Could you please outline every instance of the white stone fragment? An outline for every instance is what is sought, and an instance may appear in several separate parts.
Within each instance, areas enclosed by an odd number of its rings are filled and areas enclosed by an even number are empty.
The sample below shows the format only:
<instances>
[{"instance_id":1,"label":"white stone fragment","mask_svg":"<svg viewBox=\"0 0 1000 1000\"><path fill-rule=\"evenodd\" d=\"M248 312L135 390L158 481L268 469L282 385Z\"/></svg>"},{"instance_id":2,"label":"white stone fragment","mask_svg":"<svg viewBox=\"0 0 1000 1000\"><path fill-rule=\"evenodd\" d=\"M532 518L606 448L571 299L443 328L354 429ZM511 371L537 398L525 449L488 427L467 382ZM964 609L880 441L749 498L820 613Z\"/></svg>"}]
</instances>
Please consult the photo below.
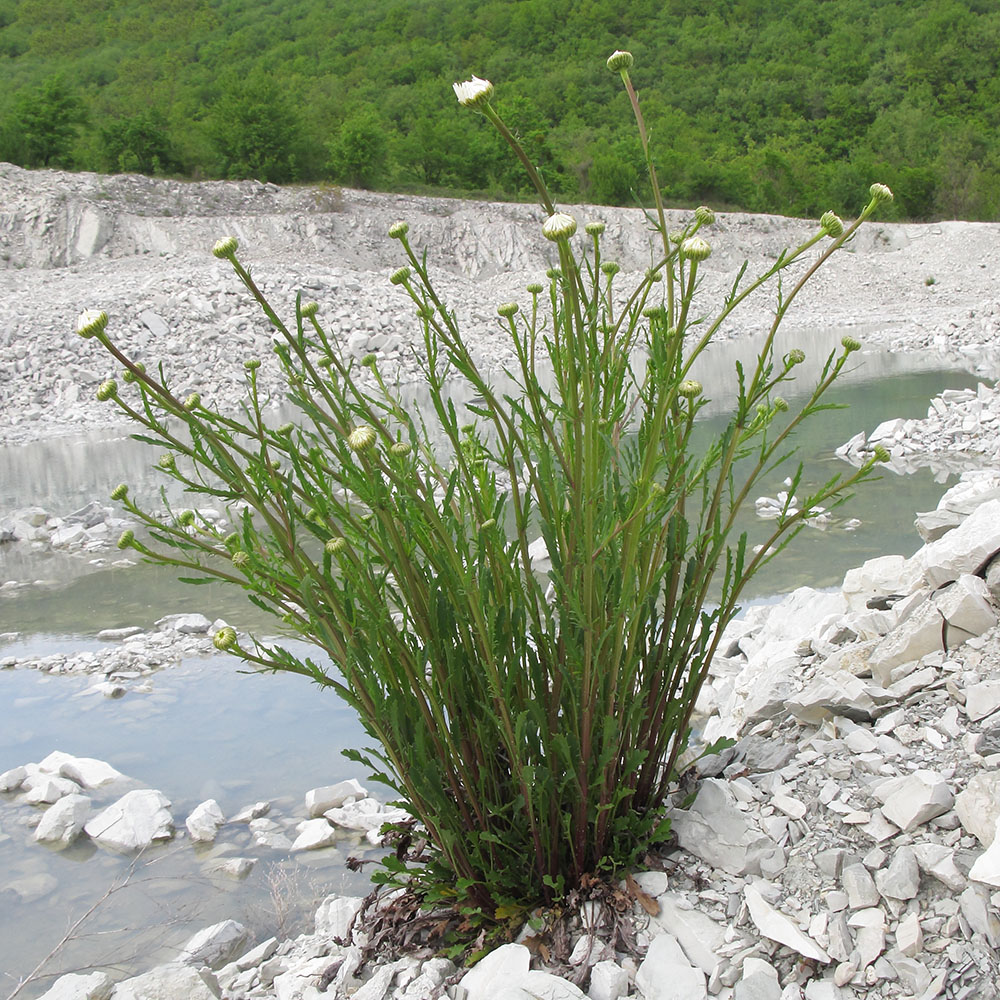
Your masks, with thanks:
<instances>
[{"instance_id":1,"label":"white stone fragment","mask_svg":"<svg viewBox=\"0 0 1000 1000\"><path fill-rule=\"evenodd\" d=\"M920 871L914 852L909 846L903 845L897 849L888 868L878 871L875 876L876 886L883 897L901 900L910 900L918 894L920 883Z\"/></svg>"},{"instance_id":2,"label":"white stone fragment","mask_svg":"<svg viewBox=\"0 0 1000 1000\"><path fill-rule=\"evenodd\" d=\"M346 940L351 924L364 901L362 897L355 897L331 895L324 899L315 913L315 932L318 937L327 940L331 939Z\"/></svg>"},{"instance_id":3,"label":"white stone fragment","mask_svg":"<svg viewBox=\"0 0 1000 1000\"><path fill-rule=\"evenodd\" d=\"M882 810L885 817L904 832L908 832L951 809L954 803L954 796L944 778L935 772L927 769L919 769L906 777L883 803Z\"/></svg>"},{"instance_id":4,"label":"white stone fragment","mask_svg":"<svg viewBox=\"0 0 1000 1000\"><path fill-rule=\"evenodd\" d=\"M115 986L113 996L114 1000L191 1000L218 1000L217 993L194 967L180 963L173 963L166 965L161 965L142 975L120 982Z\"/></svg>"},{"instance_id":5,"label":"white stone fragment","mask_svg":"<svg viewBox=\"0 0 1000 1000\"><path fill-rule=\"evenodd\" d=\"M944 845L931 843L913 844L914 855L922 872L928 874L942 882L947 888L953 891L958 891L964 888L966 884L966 880L955 864L954 857L954 850Z\"/></svg>"},{"instance_id":6,"label":"white stone fragment","mask_svg":"<svg viewBox=\"0 0 1000 1000\"><path fill-rule=\"evenodd\" d=\"M156 841L170 839L173 835L173 821L169 810L170 802L161 792L149 789L138 789L127 793L114 803L88 821L84 828L88 836L100 845L116 851L127 852L147 847Z\"/></svg>"},{"instance_id":7,"label":"white stone fragment","mask_svg":"<svg viewBox=\"0 0 1000 1000\"><path fill-rule=\"evenodd\" d=\"M91 810L91 798L81 794L71 794L64 797L49 807L43 815L33 835L36 841L68 846L74 842L83 829Z\"/></svg>"},{"instance_id":8,"label":"white stone fragment","mask_svg":"<svg viewBox=\"0 0 1000 1000\"><path fill-rule=\"evenodd\" d=\"M233 920L229 919L207 927L197 932L185 943L178 957L180 963L197 966L207 966L213 969L220 967L240 954L246 945L247 931L244 926Z\"/></svg>"},{"instance_id":9,"label":"white stone fragment","mask_svg":"<svg viewBox=\"0 0 1000 1000\"><path fill-rule=\"evenodd\" d=\"M719 951L726 942L726 926L718 923L700 909L694 909L683 906L684 898L678 893L668 892L657 896L660 913L652 920L676 939L690 962L704 971L707 976L713 976L720 964Z\"/></svg>"},{"instance_id":10,"label":"white stone fragment","mask_svg":"<svg viewBox=\"0 0 1000 1000\"><path fill-rule=\"evenodd\" d=\"M199 804L186 819L185 825L192 840L200 842L213 842L217 836L219 828L226 823L224 814L216 799L209 799Z\"/></svg>"},{"instance_id":11,"label":"white stone fragment","mask_svg":"<svg viewBox=\"0 0 1000 1000\"><path fill-rule=\"evenodd\" d=\"M994 835L991 846L976 860L969 873L970 879L1000 888L1000 835L1000 818L995 822Z\"/></svg>"},{"instance_id":12,"label":"white stone fragment","mask_svg":"<svg viewBox=\"0 0 1000 1000\"><path fill-rule=\"evenodd\" d=\"M518 944L507 944L490 952L462 977L459 985L466 990L466 1000L490 1000L506 985L516 984L526 976L530 967L530 952L525 946Z\"/></svg>"},{"instance_id":13,"label":"white stone fragment","mask_svg":"<svg viewBox=\"0 0 1000 1000\"><path fill-rule=\"evenodd\" d=\"M787 946L798 952L807 958L826 963L830 962L830 956L814 941L806 935L786 916L767 903L757 887L752 884L744 888L744 897L752 919L762 935Z\"/></svg>"},{"instance_id":14,"label":"white stone fragment","mask_svg":"<svg viewBox=\"0 0 1000 1000\"><path fill-rule=\"evenodd\" d=\"M629 980L627 972L613 961L601 961L592 967L590 975L590 983L588 993L589 1000L618 1000L627 996L629 988Z\"/></svg>"},{"instance_id":15,"label":"white stone fragment","mask_svg":"<svg viewBox=\"0 0 1000 1000\"><path fill-rule=\"evenodd\" d=\"M974 684L968 685L965 689L965 712L969 719L974 722L982 719L1000 709L1000 680L990 679Z\"/></svg>"},{"instance_id":16,"label":"white stone fragment","mask_svg":"<svg viewBox=\"0 0 1000 1000\"><path fill-rule=\"evenodd\" d=\"M39 1000L108 1000L114 987L114 982L107 973L96 971L88 974L71 973L61 976Z\"/></svg>"},{"instance_id":17,"label":"white stone fragment","mask_svg":"<svg viewBox=\"0 0 1000 1000\"><path fill-rule=\"evenodd\" d=\"M926 545L913 556L913 562L923 573L925 579L930 586L935 588L961 575L973 572L990 555L1000 547L1000 499L994 499L978 506L963 523L937 540Z\"/></svg>"},{"instance_id":18,"label":"white stone fragment","mask_svg":"<svg viewBox=\"0 0 1000 1000\"><path fill-rule=\"evenodd\" d=\"M912 911L898 924L895 931L896 945L900 952L907 957L916 957L923 949L923 936L918 914Z\"/></svg>"},{"instance_id":19,"label":"white stone fragment","mask_svg":"<svg viewBox=\"0 0 1000 1000\"><path fill-rule=\"evenodd\" d=\"M109 764L98 759L82 757L71 757L60 764L58 773L62 776L73 780L83 788L89 790L98 789L119 780L124 779L124 775Z\"/></svg>"},{"instance_id":20,"label":"white stone fragment","mask_svg":"<svg viewBox=\"0 0 1000 1000\"><path fill-rule=\"evenodd\" d=\"M881 899L875 884L865 866L861 864L852 864L844 868L841 878L844 890L847 894L850 908L854 910L876 906Z\"/></svg>"},{"instance_id":21,"label":"white stone fragment","mask_svg":"<svg viewBox=\"0 0 1000 1000\"><path fill-rule=\"evenodd\" d=\"M335 844L338 835L336 830L326 818L308 819L297 826L298 835L291 845L292 851L299 851L320 849Z\"/></svg>"},{"instance_id":22,"label":"white stone fragment","mask_svg":"<svg viewBox=\"0 0 1000 1000\"><path fill-rule=\"evenodd\" d=\"M669 933L660 933L653 940L636 974L635 984L644 1000L706 1000L708 994L706 977L702 970L691 965L677 941Z\"/></svg>"},{"instance_id":23,"label":"white stone fragment","mask_svg":"<svg viewBox=\"0 0 1000 1000\"><path fill-rule=\"evenodd\" d=\"M28 775L27 769L23 766L18 766L0 773L0 792L13 792L20 788L22 784Z\"/></svg>"},{"instance_id":24,"label":"white stone fragment","mask_svg":"<svg viewBox=\"0 0 1000 1000\"><path fill-rule=\"evenodd\" d=\"M973 775L965 789L958 793L955 800L955 811L966 831L975 836L985 848L992 844L998 818L1000 818L1000 771L982 771Z\"/></svg>"},{"instance_id":25,"label":"white stone fragment","mask_svg":"<svg viewBox=\"0 0 1000 1000\"><path fill-rule=\"evenodd\" d=\"M329 786L323 786L309 790L305 796L305 804L308 816L312 818L323 815L327 810L343 806L347 799L359 800L367 797L367 790L355 779L349 779Z\"/></svg>"}]
</instances>

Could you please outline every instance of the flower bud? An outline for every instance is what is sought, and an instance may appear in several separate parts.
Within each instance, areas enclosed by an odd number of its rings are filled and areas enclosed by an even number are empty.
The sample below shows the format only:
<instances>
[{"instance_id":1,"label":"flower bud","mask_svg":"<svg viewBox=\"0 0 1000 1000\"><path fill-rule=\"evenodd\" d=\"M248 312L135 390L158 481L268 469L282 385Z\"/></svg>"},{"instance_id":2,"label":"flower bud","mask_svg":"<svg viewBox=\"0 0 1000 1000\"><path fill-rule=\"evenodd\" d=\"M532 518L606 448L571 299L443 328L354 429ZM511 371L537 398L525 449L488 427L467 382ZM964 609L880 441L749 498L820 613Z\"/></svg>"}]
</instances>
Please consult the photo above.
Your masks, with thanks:
<instances>
[{"instance_id":1,"label":"flower bud","mask_svg":"<svg viewBox=\"0 0 1000 1000\"><path fill-rule=\"evenodd\" d=\"M608 278L612 278L622 270L617 262L610 261L602 264L601 266L601 270Z\"/></svg>"},{"instance_id":2,"label":"flower bud","mask_svg":"<svg viewBox=\"0 0 1000 1000\"><path fill-rule=\"evenodd\" d=\"M543 223L543 234L548 240L556 241L568 239L575 234L577 227L576 220L568 214L559 212L552 215Z\"/></svg>"},{"instance_id":3,"label":"flower bud","mask_svg":"<svg viewBox=\"0 0 1000 1000\"><path fill-rule=\"evenodd\" d=\"M128 495L128 486L122 482L114 488L110 494L110 498L115 501L121 501Z\"/></svg>"},{"instance_id":4,"label":"flower bud","mask_svg":"<svg viewBox=\"0 0 1000 1000\"><path fill-rule=\"evenodd\" d=\"M105 311L87 310L78 316L76 331L81 338L88 339L104 331L108 322L108 315Z\"/></svg>"},{"instance_id":5,"label":"flower bud","mask_svg":"<svg viewBox=\"0 0 1000 1000\"><path fill-rule=\"evenodd\" d=\"M176 461L173 453L167 452L160 456L157 463L160 468L166 471L173 471L176 467Z\"/></svg>"},{"instance_id":6,"label":"flower bud","mask_svg":"<svg viewBox=\"0 0 1000 1000\"><path fill-rule=\"evenodd\" d=\"M846 336L842 338L841 343L847 353L849 353L860 350L862 346L861 342L855 338L850 336Z\"/></svg>"},{"instance_id":7,"label":"flower bud","mask_svg":"<svg viewBox=\"0 0 1000 1000\"><path fill-rule=\"evenodd\" d=\"M199 407L201 403L200 395L197 393L191 393L184 401L184 408L189 411L193 410Z\"/></svg>"},{"instance_id":8,"label":"flower bud","mask_svg":"<svg viewBox=\"0 0 1000 1000\"><path fill-rule=\"evenodd\" d=\"M646 280L651 283L657 283L663 281L663 274L661 270L650 268L645 273Z\"/></svg>"},{"instance_id":9,"label":"flower bud","mask_svg":"<svg viewBox=\"0 0 1000 1000\"><path fill-rule=\"evenodd\" d=\"M785 362L788 367L793 367L804 362L805 360L805 352L798 348L792 348L785 357Z\"/></svg>"},{"instance_id":10,"label":"flower bud","mask_svg":"<svg viewBox=\"0 0 1000 1000\"><path fill-rule=\"evenodd\" d=\"M473 76L471 80L453 84L453 89L461 106L473 108L478 108L489 103L494 94L494 87L490 81Z\"/></svg>"},{"instance_id":11,"label":"flower bud","mask_svg":"<svg viewBox=\"0 0 1000 1000\"><path fill-rule=\"evenodd\" d=\"M696 380L686 379L681 381L678 385L677 391L679 395L685 398L695 398L701 394L703 390L702 384Z\"/></svg>"},{"instance_id":12,"label":"flower bud","mask_svg":"<svg viewBox=\"0 0 1000 1000\"><path fill-rule=\"evenodd\" d=\"M685 232L682 230L673 230L668 233L668 238L671 243L678 245L684 241L685 237Z\"/></svg>"},{"instance_id":13,"label":"flower bud","mask_svg":"<svg viewBox=\"0 0 1000 1000\"><path fill-rule=\"evenodd\" d=\"M346 548L346 540L341 536L337 536L332 538L331 538L326 542L324 547L326 552L331 555L335 555L342 551Z\"/></svg>"},{"instance_id":14,"label":"flower bud","mask_svg":"<svg viewBox=\"0 0 1000 1000\"><path fill-rule=\"evenodd\" d=\"M388 233L389 237L391 238L400 240L408 233L409 227L408 223L404 221L398 221L389 228Z\"/></svg>"},{"instance_id":15,"label":"flower bud","mask_svg":"<svg viewBox=\"0 0 1000 1000\"><path fill-rule=\"evenodd\" d=\"M512 318L517 313L519 308L517 303L513 302L507 302L509 303L504 303L497 307L497 311L498 315L504 318Z\"/></svg>"},{"instance_id":16,"label":"flower bud","mask_svg":"<svg viewBox=\"0 0 1000 1000\"><path fill-rule=\"evenodd\" d=\"M773 407L778 412L787 412L789 409L789 403L782 397L775 397L773 401Z\"/></svg>"},{"instance_id":17,"label":"flower bud","mask_svg":"<svg viewBox=\"0 0 1000 1000\"><path fill-rule=\"evenodd\" d=\"M555 281L562 277L562 273L560 269L556 268L551 268L546 271L546 275L550 280Z\"/></svg>"},{"instance_id":18,"label":"flower bud","mask_svg":"<svg viewBox=\"0 0 1000 1000\"><path fill-rule=\"evenodd\" d=\"M595 237L602 235L605 231L606 227L604 222L597 221L587 222L584 228L587 234Z\"/></svg>"},{"instance_id":19,"label":"flower bud","mask_svg":"<svg viewBox=\"0 0 1000 1000\"><path fill-rule=\"evenodd\" d=\"M366 425L359 425L350 432L347 439L347 444L351 450L358 453L362 453L371 450L374 446L376 442L376 433L374 429Z\"/></svg>"},{"instance_id":20,"label":"flower bud","mask_svg":"<svg viewBox=\"0 0 1000 1000\"><path fill-rule=\"evenodd\" d=\"M480 526L480 530L488 530L496 525L496 521L493 517L484 521Z\"/></svg>"},{"instance_id":21,"label":"flower bud","mask_svg":"<svg viewBox=\"0 0 1000 1000\"><path fill-rule=\"evenodd\" d=\"M195 520L195 514L193 510L188 509L181 512L177 517L177 524L183 527L187 527L193 524Z\"/></svg>"},{"instance_id":22,"label":"flower bud","mask_svg":"<svg viewBox=\"0 0 1000 1000\"><path fill-rule=\"evenodd\" d=\"M410 442L402 441L397 441L389 447L389 452L392 456L401 458L409 455L412 450L412 446Z\"/></svg>"},{"instance_id":23,"label":"flower bud","mask_svg":"<svg viewBox=\"0 0 1000 1000\"><path fill-rule=\"evenodd\" d=\"M121 534L117 543L117 547L122 550L132 547L134 543L134 531L131 529L126 529Z\"/></svg>"},{"instance_id":24,"label":"flower bud","mask_svg":"<svg viewBox=\"0 0 1000 1000\"><path fill-rule=\"evenodd\" d=\"M133 369L124 369L122 375L123 381L127 383L133 383L138 381L138 377ZM138 372L145 373L146 367L144 363L140 362L134 363L134 367Z\"/></svg>"},{"instance_id":25,"label":"flower bud","mask_svg":"<svg viewBox=\"0 0 1000 1000\"><path fill-rule=\"evenodd\" d=\"M528 285L527 284L526 289L530 294L535 295L540 294L543 290L543 286L538 283L532 283Z\"/></svg>"},{"instance_id":26,"label":"flower bud","mask_svg":"<svg viewBox=\"0 0 1000 1000\"><path fill-rule=\"evenodd\" d=\"M891 461L891 456L889 451L881 444L877 444L873 450L873 455L876 461L883 464Z\"/></svg>"},{"instance_id":27,"label":"flower bud","mask_svg":"<svg viewBox=\"0 0 1000 1000\"><path fill-rule=\"evenodd\" d=\"M301 314L303 318L310 318L315 317L319 309L318 303L314 301L310 301L301 306Z\"/></svg>"},{"instance_id":28,"label":"flower bud","mask_svg":"<svg viewBox=\"0 0 1000 1000\"><path fill-rule=\"evenodd\" d=\"M883 184L879 183L875 183L870 186L869 193L871 198L877 204L886 201L892 201L894 196L890 188Z\"/></svg>"},{"instance_id":29,"label":"flower bud","mask_svg":"<svg viewBox=\"0 0 1000 1000\"><path fill-rule=\"evenodd\" d=\"M251 372L256 370L261 367L261 363L259 359L249 359L243 363L246 370Z\"/></svg>"},{"instance_id":30,"label":"flower bud","mask_svg":"<svg viewBox=\"0 0 1000 1000\"><path fill-rule=\"evenodd\" d=\"M702 225L710 225L714 223L715 219L715 212L707 206L701 205L695 209L694 214L695 219Z\"/></svg>"},{"instance_id":31,"label":"flower bud","mask_svg":"<svg viewBox=\"0 0 1000 1000\"><path fill-rule=\"evenodd\" d=\"M411 273L410 268L404 265L392 273L389 280L392 285L401 285L408 281Z\"/></svg>"},{"instance_id":32,"label":"flower bud","mask_svg":"<svg viewBox=\"0 0 1000 1000\"><path fill-rule=\"evenodd\" d=\"M288 422L278 427L275 432L278 436L290 436L294 429L294 423Z\"/></svg>"},{"instance_id":33,"label":"flower bud","mask_svg":"<svg viewBox=\"0 0 1000 1000\"><path fill-rule=\"evenodd\" d=\"M240 550L233 553L231 557L231 561L234 566L241 569L247 565L249 561L249 555L245 550Z\"/></svg>"},{"instance_id":34,"label":"flower bud","mask_svg":"<svg viewBox=\"0 0 1000 1000\"><path fill-rule=\"evenodd\" d=\"M230 259L234 258L239 243L235 237L230 236L221 239L216 242L213 248L213 253L217 258L224 259Z\"/></svg>"},{"instance_id":35,"label":"flower bud","mask_svg":"<svg viewBox=\"0 0 1000 1000\"><path fill-rule=\"evenodd\" d=\"M836 214L831 211L827 211L821 216L820 223L823 232L829 237L835 239L842 235L844 228L842 220Z\"/></svg>"},{"instance_id":36,"label":"flower bud","mask_svg":"<svg viewBox=\"0 0 1000 1000\"><path fill-rule=\"evenodd\" d=\"M237 634L234 628L228 626L224 626L218 630L213 638L213 644L219 651L226 651L230 650L237 645Z\"/></svg>"},{"instance_id":37,"label":"flower bud","mask_svg":"<svg viewBox=\"0 0 1000 1000\"><path fill-rule=\"evenodd\" d=\"M103 402L115 398L118 393L118 389L117 382L113 379L108 379L99 385L96 395L98 400Z\"/></svg>"},{"instance_id":38,"label":"flower bud","mask_svg":"<svg viewBox=\"0 0 1000 1000\"><path fill-rule=\"evenodd\" d=\"M681 246L681 255L695 263L706 259L711 255L711 247L706 241L699 237L695 236L684 240Z\"/></svg>"},{"instance_id":39,"label":"flower bud","mask_svg":"<svg viewBox=\"0 0 1000 1000\"><path fill-rule=\"evenodd\" d=\"M651 320L656 319L666 321L666 308L661 304L654 305L647 306L643 311L642 315L646 318Z\"/></svg>"},{"instance_id":40,"label":"flower bud","mask_svg":"<svg viewBox=\"0 0 1000 1000\"><path fill-rule=\"evenodd\" d=\"M634 64L634 59L632 54L628 51L616 50L607 60L608 69L613 72L624 72L631 68Z\"/></svg>"},{"instance_id":41,"label":"flower bud","mask_svg":"<svg viewBox=\"0 0 1000 1000\"><path fill-rule=\"evenodd\" d=\"M373 353L366 353L361 359L360 363L362 366L374 369L377 365L377 356Z\"/></svg>"}]
</instances>

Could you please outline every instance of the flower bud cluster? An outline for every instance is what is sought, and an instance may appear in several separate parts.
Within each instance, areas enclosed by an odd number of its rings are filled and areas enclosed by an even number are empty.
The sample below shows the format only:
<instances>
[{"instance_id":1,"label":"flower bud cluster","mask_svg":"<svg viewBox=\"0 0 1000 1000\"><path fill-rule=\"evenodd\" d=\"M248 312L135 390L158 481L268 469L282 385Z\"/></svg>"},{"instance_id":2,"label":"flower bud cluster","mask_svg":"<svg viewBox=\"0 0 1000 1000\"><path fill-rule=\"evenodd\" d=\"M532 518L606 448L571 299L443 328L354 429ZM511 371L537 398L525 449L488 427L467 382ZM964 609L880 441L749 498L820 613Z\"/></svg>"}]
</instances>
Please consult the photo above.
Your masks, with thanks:
<instances>
[{"instance_id":1,"label":"flower bud cluster","mask_svg":"<svg viewBox=\"0 0 1000 1000\"><path fill-rule=\"evenodd\" d=\"M886 201L892 201L894 197L893 193L889 187L880 183L875 183L870 186L869 193L871 198L877 204Z\"/></svg>"},{"instance_id":2,"label":"flower bud cluster","mask_svg":"<svg viewBox=\"0 0 1000 1000\"><path fill-rule=\"evenodd\" d=\"M605 231L605 223L598 221L587 222L584 228L587 234L596 237L602 235Z\"/></svg>"},{"instance_id":3,"label":"flower bud cluster","mask_svg":"<svg viewBox=\"0 0 1000 1000\"><path fill-rule=\"evenodd\" d=\"M404 221L398 221L391 226L388 231L388 234L390 238L402 240L403 237L405 237L409 230L409 224Z\"/></svg>"},{"instance_id":4,"label":"flower bud cluster","mask_svg":"<svg viewBox=\"0 0 1000 1000\"><path fill-rule=\"evenodd\" d=\"M311 318L317 315L319 308L318 302L310 301L301 306L301 314L303 318Z\"/></svg>"}]
</instances>

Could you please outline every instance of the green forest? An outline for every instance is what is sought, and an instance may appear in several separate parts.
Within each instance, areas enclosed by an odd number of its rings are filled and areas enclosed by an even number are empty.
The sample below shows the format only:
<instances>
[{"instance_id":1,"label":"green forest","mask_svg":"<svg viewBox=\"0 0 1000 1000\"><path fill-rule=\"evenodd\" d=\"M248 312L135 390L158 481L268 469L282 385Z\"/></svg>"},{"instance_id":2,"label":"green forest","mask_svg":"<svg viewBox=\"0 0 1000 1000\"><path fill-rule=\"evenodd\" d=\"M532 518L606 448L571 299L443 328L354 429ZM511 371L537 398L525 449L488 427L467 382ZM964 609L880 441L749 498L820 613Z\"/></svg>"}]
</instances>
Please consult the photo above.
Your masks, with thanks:
<instances>
[{"instance_id":1,"label":"green forest","mask_svg":"<svg viewBox=\"0 0 1000 1000\"><path fill-rule=\"evenodd\" d=\"M526 144L560 200L629 205L642 197L643 162L627 97L604 61L618 47L635 53L633 80L640 93L666 203L814 216L825 210L856 213L871 181L883 181L895 191L894 218L996 219L1000 206L1000 5L990 0L505 0L0 0L0 159L28 166L205 178L253 178L281 183L321 181L371 189L515 199L527 196L526 180L488 124L457 107L450 84L477 75L494 81L497 108Z\"/></svg>"}]
</instances>

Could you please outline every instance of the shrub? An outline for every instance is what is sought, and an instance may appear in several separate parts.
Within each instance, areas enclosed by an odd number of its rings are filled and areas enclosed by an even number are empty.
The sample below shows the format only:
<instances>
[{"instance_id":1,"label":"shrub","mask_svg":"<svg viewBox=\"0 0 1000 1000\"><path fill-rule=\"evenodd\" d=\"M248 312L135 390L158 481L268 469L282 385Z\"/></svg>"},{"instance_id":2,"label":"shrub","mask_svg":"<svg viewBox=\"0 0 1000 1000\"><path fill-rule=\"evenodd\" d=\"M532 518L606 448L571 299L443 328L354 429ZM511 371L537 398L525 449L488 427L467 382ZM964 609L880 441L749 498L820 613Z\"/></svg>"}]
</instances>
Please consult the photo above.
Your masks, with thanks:
<instances>
[{"instance_id":1,"label":"shrub","mask_svg":"<svg viewBox=\"0 0 1000 1000\"><path fill-rule=\"evenodd\" d=\"M116 497L150 528L148 544L130 534L121 541L155 561L238 586L317 649L312 658L223 629L216 642L262 670L293 671L335 690L355 708L374 745L352 755L372 767L426 829L429 853L414 867L403 850L387 858L388 878L407 883L428 902L453 902L475 922L520 919L527 907L556 901L570 889L626 867L667 833L660 808L688 745L695 698L746 582L816 513L872 474L872 464L833 478L780 516L764 546L751 550L745 536L731 537L737 512L760 478L791 459L790 434L817 411L859 342L849 338L826 361L819 382L796 410L777 395L804 357L798 349L776 358L774 335L801 288L891 193L877 184L860 218L848 227L828 212L814 235L750 281L745 266L713 315L695 305L699 274L712 250L704 237L715 216L700 207L677 233L668 230L625 53L613 56L635 112L652 181L659 256L622 305L615 305L619 268L602 257L602 224L577 232L576 219L556 209L532 164L491 103L493 87L484 80L455 85L459 100L494 125L526 168L547 216L542 229L560 260L545 285L531 284L521 302L499 305L499 322L516 356L515 391L499 391L477 364L405 223L391 227L403 260L390 281L412 301L424 340L420 365L431 405L423 414L408 406L372 356L350 360L324 327L318 305L298 302L288 325L257 288L230 237L216 246L277 330L274 349L301 420L271 427L259 396L259 361L246 362L247 401L240 417L185 399L121 353L106 333L106 315L84 314L80 332L97 338L125 370L129 390L105 382L100 392L144 428L137 437L166 448L159 468L189 491L228 505L235 527L228 535L190 511L158 518L147 513L119 487ZM725 431L704 450L692 449L692 431L707 394L691 375L691 366L746 296L798 264L778 296L773 324L754 367L735 371L739 396ZM464 411L450 400L457 382L477 400Z\"/></svg>"}]
</instances>

